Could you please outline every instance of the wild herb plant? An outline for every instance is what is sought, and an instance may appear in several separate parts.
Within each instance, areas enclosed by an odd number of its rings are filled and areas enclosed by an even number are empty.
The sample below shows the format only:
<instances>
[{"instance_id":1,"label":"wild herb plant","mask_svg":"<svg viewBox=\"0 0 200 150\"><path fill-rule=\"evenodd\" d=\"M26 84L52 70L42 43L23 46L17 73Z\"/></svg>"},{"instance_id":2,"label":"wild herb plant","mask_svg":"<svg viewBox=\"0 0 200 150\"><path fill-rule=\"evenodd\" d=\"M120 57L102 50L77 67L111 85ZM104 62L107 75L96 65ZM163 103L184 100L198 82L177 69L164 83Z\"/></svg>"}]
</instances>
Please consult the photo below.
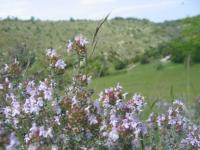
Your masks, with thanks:
<instances>
[{"instance_id":1,"label":"wild herb plant","mask_svg":"<svg viewBox=\"0 0 200 150\"><path fill-rule=\"evenodd\" d=\"M20 67L20 63L16 60L10 64L6 64L1 71L0 90L0 95L1 99L0 104L0 148L9 150L20 149L36 150L39 149L50 149L54 150L65 149L122 149L140 149L144 150L157 149L200 149L200 136L198 126L192 124L190 120L186 118L184 112L185 106L180 100L176 100L165 114L151 114L147 121L140 118L144 108L148 106L143 96L136 94L130 99L127 98L127 93L123 91L122 87L118 84L114 87L108 88L102 91L96 100L93 99L93 90L88 87L91 81L91 77L88 73L87 67L88 63L88 54L87 45L89 41L81 35L77 35L73 40L68 42L66 56L69 52L73 54L77 57L74 63L74 74L70 84L63 85L66 92L60 92L58 78L65 75L67 69L67 65L60 55L52 48L47 50L45 58L50 63L44 69L48 72L49 76L42 80L37 79L37 76L31 79L24 78L24 71Z\"/></svg>"}]
</instances>

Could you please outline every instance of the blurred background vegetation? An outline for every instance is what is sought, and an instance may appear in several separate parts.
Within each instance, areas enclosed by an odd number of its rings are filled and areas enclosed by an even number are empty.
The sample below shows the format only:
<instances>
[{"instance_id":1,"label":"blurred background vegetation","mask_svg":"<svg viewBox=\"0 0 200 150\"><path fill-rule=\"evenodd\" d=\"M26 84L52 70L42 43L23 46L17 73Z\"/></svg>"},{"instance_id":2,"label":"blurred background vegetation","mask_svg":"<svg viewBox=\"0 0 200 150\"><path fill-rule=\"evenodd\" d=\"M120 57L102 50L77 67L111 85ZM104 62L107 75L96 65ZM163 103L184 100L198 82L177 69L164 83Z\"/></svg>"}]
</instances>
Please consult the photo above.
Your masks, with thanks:
<instances>
[{"instance_id":1,"label":"blurred background vegetation","mask_svg":"<svg viewBox=\"0 0 200 150\"><path fill-rule=\"evenodd\" d=\"M131 93L136 92L141 93L150 99L167 99L178 98L199 100L200 94L200 64L200 31L200 16L196 16L174 21L168 21L161 23L155 23L145 19L127 18L116 17L116 18L106 21L100 30L98 37L98 42L93 55L89 59L89 71L95 79L93 85L95 90L99 91L106 87L111 86L115 83L119 82ZM45 66L48 62L44 58L47 48L55 48L64 59L68 65L68 73L72 72L72 56L67 55L66 51L67 41L71 38L78 34L83 34L91 41L94 33L99 21L87 20L75 20L72 18L68 21L43 21L37 20L33 17L29 20L20 20L17 18L8 18L0 20L0 65L11 62L16 58L20 61L22 69L28 69L27 75L31 77L36 75L42 78L48 75L44 70L40 70L41 66ZM165 57L170 56L170 60L160 61ZM91 54L91 46L88 46L89 54ZM67 78L61 79L67 82Z\"/></svg>"}]
</instances>

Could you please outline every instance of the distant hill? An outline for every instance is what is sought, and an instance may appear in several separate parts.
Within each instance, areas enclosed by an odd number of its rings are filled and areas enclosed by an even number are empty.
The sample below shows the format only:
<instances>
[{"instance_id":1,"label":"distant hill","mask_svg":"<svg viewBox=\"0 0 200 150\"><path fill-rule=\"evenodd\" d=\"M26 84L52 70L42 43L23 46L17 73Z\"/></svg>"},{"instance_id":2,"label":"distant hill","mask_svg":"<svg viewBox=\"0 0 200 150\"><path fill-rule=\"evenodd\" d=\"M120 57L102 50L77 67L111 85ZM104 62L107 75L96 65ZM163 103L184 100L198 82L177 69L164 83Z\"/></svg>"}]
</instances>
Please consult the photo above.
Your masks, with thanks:
<instances>
[{"instance_id":1,"label":"distant hill","mask_svg":"<svg viewBox=\"0 0 200 150\"><path fill-rule=\"evenodd\" d=\"M26 44L28 48L38 52L44 50L49 47L53 47L61 51L64 51L66 46L66 42L76 34L82 34L86 36L90 40L91 40L99 21L82 20L62 21L44 21L30 20L26 21L6 19L0 21L0 51L2 52L10 50L15 48L22 44ZM153 23L147 20L142 20L129 18L127 19L120 18L116 18L106 22L101 29L101 31L98 36L99 41L97 47L97 52L100 51L107 52L111 50L119 52L124 57L131 57L136 53L144 52L144 51L157 46L158 44L171 39L176 36L177 31L180 28L175 25L171 24L166 25Z\"/></svg>"},{"instance_id":2,"label":"distant hill","mask_svg":"<svg viewBox=\"0 0 200 150\"><path fill-rule=\"evenodd\" d=\"M119 59L122 63L125 60L131 60L137 56L152 50L162 49L162 44L171 42L175 39L179 39L183 35L183 31L189 30L184 36L191 35L189 31L195 35L197 30L199 30L199 24L200 16L194 16L196 17L187 18L180 20L173 21L169 21L162 23L154 23L149 21L145 19L142 20L133 18L122 18L118 17L111 20L106 21L103 25L98 35L98 43L94 55L106 55L115 59ZM4 63L9 60L13 59L15 57L23 57L22 59L29 57L34 57L33 59L39 60L40 56L44 54L45 50L50 47L57 49L61 55L65 56L66 50L66 44L68 40L78 34L82 34L88 38L91 41L96 28L100 21L84 20L75 20L71 19L70 21L44 21L36 20L32 19L24 21L16 19L5 19L0 21L0 64ZM165 45L164 47L165 51L168 47ZM117 68L118 67L120 68L121 63Z\"/></svg>"}]
</instances>

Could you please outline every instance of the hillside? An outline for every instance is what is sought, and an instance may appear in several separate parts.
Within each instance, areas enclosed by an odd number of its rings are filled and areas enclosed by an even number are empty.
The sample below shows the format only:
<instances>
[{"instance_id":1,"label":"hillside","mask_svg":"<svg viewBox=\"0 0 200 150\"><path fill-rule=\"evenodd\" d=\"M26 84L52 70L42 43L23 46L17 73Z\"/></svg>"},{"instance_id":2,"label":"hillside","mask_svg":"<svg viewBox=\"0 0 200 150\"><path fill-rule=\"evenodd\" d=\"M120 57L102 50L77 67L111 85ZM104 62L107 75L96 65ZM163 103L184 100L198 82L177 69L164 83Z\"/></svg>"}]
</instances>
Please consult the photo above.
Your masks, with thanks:
<instances>
[{"instance_id":1,"label":"hillside","mask_svg":"<svg viewBox=\"0 0 200 150\"><path fill-rule=\"evenodd\" d=\"M5 20L0 20L0 52L6 52L11 51L10 53L22 45L26 45L26 48L31 50L37 53L45 50L46 48L53 47L60 51L65 51L66 42L76 34L84 34L90 41L92 38L95 30L98 25L99 21L82 20L70 21L58 21L54 22L50 21L28 20L29 21L14 20L9 19ZM98 36L98 43L96 53L101 52L105 52L114 51L120 54L123 59L127 57L134 57L135 54L144 52L145 51L157 47L159 43L168 41L173 38L180 28L174 25L166 25L158 24L145 20L116 18L106 22L101 29L101 31Z\"/></svg>"},{"instance_id":2,"label":"hillside","mask_svg":"<svg viewBox=\"0 0 200 150\"><path fill-rule=\"evenodd\" d=\"M137 62L146 63L150 61L169 54L172 54L172 61L177 62L182 62L190 55L192 59L199 60L198 50L200 37L199 30L199 24L200 16L192 17L173 21L169 21L162 23L154 23L144 19L142 20L131 18L116 18L106 21L100 29L97 38L98 42L93 56L90 61L90 68L93 76L104 76L109 74L116 70L120 70L125 68L129 65ZM82 34L87 37L91 44L92 41L93 35L100 22L101 21L83 20L57 21L43 21L31 19L29 20L5 19L0 21L0 65L13 61L15 57L21 62L22 68L25 68L30 61L29 68L30 74L39 73L43 76L46 74L38 68L46 63L43 57L45 54L45 50L52 47L56 49L64 58L69 68L72 64L71 58L66 55L66 49L67 41L69 40L78 34ZM90 53L92 52L89 44L88 48Z\"/></svg>"},{"instance_id":3,"label":"hillside","mask_svg":"<svg viewBox=\"0 0 200 150\"><path fill-rule=\"evenodd\" d=\"M165 53L170 53L172 56L172 61L176 62L177 63L181 63L185 62L189 57L192 63L200 63L200 32L199 28L200 24L200 16L194 16L196 17L187 18L173 22L177 25L176 26L182 27L182 31L180 32L179 36L173 39L166 43L163 43L162 46L162 51Z\"/></svg>"}]
</instances>

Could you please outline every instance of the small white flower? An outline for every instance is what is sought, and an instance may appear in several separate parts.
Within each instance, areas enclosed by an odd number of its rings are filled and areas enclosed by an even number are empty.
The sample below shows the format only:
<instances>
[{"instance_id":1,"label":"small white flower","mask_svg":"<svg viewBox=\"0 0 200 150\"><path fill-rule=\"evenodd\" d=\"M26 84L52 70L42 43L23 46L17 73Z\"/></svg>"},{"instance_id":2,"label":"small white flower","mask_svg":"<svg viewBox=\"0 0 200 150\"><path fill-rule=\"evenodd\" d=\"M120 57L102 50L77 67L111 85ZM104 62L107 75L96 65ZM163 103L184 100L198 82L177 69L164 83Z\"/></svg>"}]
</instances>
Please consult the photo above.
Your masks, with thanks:
<instances>
[{"instance_id":1,"label":"small white flower","mask_svg":"<svg viewBox=\"0 0 200 150\"><path fill-rule=\"evenodd\" d=\"M14 132L12 132L9 138L10 142L8 146L6 146L6 150L15 150L17 145L21 144L20 143L16 137Z\"/></svg>"},{"instance_id":2,"label":"small white flower","mask_svg":"<svg viewBox=\"0 0 200 150\"><path fill-rule=\"evenodd\" d=\"M3 90L4 89L3 84L0 84L0 90Z\"/></svg>"},{"instance_id":3,"label":"small white flower","mask_svg":"<svg viewBox=\"0 0 200 150\"><path fill-rule=\"evenodd\" d=\"M169 125L175 125L177 121L176 118L171 118L168 122Z\"/></svg>"},{"instance_id":4,"label":"small white flower","mask_svg":"<svg viewBox=\"0 0 200 150\"><path fill-rule=\"evenodd\" d=\"M38 88L40 91L45 91L48 87L45 82L40 81L40 86L39 84Z\"/></svg>"},{"instance_id":5,"label":"small white flower","mask_svg":"<svg viewBox=\"0 0 200 150\"><path fill-rule=\"evenodd\" d=\"M16 64L19 64L19 60L18 62L16 57L14 60L15 65Z\"/></svg>"},{"instance_id":6,"label":"small white flower","mask_svg":"<svg viewBox=\"0 0 200 150\"><path fill-rule=\"evenodd\" d=\"M41 109L39 104L42 104L39 102L38 104L38 101L34 98L36 97L32 96L26 99L24 104L23 107L23 111L26 113L34 113L38 114L40 110Z\"/></svg>"},{"instance_id":7,"label":"small white flower","mask_svg":"<svg viewBox=\"0 0 200 150\"><path fill-rule=\"evenodd\" d=\"M31 140L28 134L26 134L24 140L27 144L30 140Z\"/></svg>"},{"instance_id":8,"label":"small white flower","mask_svg":"<svg viewBox=\"0 0 200 150\"><path fill-rule=\"evenodd\" d=\"M114 109L112 109L110 115L110 123L112 126L116 126L118 121L118 118L116 117L116 113Z\"/></svg>"},{"instance_id":9,"label":"small white flower","mask_svg":"<svg viewBox=\"0 0 200 150\"><path fill-rule=\"evenodd\" d=\"M128 119L123 119L122 122L123 122L122 125L124 128L128 129L130 124L129 125Z\"/></svg>"},{"instance_id":10,"label":"small white flower","mask_svg":"<svg viewBox=\"0 0 200 150\"><path fill-rule=\"evenodd\" d=\"M5 64L4 67L4 72L6 72L10 69L9 68L8 64Z\"/></svg>"},{"instance_id":11,"label":"small white flower","mask_svg":"<svg viewBox=\"0 0 200 150\"><path fill-rule=\"evenodd\" d=\"M107 132L103 132L102 135L104 137L108 136L108 133Z\"/></svg>"},{"instance_id":12,"label":"small white flower","mask_svg":"<svg viewBox=\"0 0 200 150\"><path fill-rule=\"evenodd\" d=\"M58 150L58 146L56 145L52 145L51 150Z\"/></svg>"},{"instance_id":13,"label":"small white flower","mask_svg":"<svg viewBox=\"0 0 200 150\"><path fill-rule=\"evenodd\" d=\"M113 127L111 132L109 134L109 138L114 142L116 142L119 138L119 136L116 128L114 127Z\"/></svg>"},{"instance_id":14,"label":"small white flower","mask_svg":"<svg viewBox=\"0 0 200 150\"><path fill-rule=\"evenodd\" d=\"M93 124L97 124L98 122L96 116L92 115L89 115L88 118L90 124L92 125Z\"/></svg>"},{"instance_id":15,"label":"small white flower","mask_svg":"<svg viewBox=\"0 0 200 150\"><path fill-rule=\"evenodd\" d=\"M101 108L100 110L100 105L98 100L96 100L93 104L93 106L97 109L97 113L100 114Z\"/></svg>"},{"instance_id":16,"label":"small white flower","mask_svg":"<svg viewBox=\"0 0 200 150\"><path fill-rule=\"evenodd\" d=\"M30 129L31 132L36 132L38 129L36 125L36 123L33 123L31 128Z\"/></svg>"},{"instance_id":17,"label":"small white flower","mask_svg":"<svg viewBox=\"0 0 200 150\"><path fill-rule=\"evenodd\" d=\"M37 103L37 104L39 107L43 107L44 103L41 97L39 97Z\"/></svg>"},{"instance_id":18,"label":"small white flower","mask_svg":"<svg viewBox=\"0 0 200 150\"><path fill-rule=\"evenodd\" d=\"M58 59L55 65L56 68L61 69L65 69L66 65L64 61L62 59Z\"/></svg>"},{"instance_id":19,"label":"small white flower","mask_svg":"<svg viewBox=\"0 0 200 150\"><path fill-rule=\"evenodd\" d=\"M47 51L46 55L51 58L56 57L57 57L57 55L56 50L51 48L52 49L47 49Z\"/></svg>"},{"instance_id":20,"label":"small white flower","mask_svg":"<svg viewBox=\"0 0 200 150\"><path fill-rule=\"evenodd\" d=\"M76 97L75 95L72 99L72 106L73 108L75 104L76 105L78 102L76 98Z\"/></svg>"},{"instance_id":21,"label":"small white flower","mask_svg":"<svg viewBox=\"0 0 200 150\"><path fill-rule=\"evenodd\" d=\"M8 106L4 108L3 111L4 114L6 118L9 118L11 115L11 108L12 107Z\"/></svg>"},{"instance_id":22,"label":"small white flower","mask_svg":"<svg viewBox=\"0 0 200 150\"><path fill-rule=\"evenodd\" d=\"M73 41L72 43L69 39L67 47L67 52L68 52L72 51Z\"/></svg>"},{"instance_id":23,"label":"small white flower","mask_svg":"<svg viewBox=\"0 0 200 150\"><path fill-rule=\"evenodd\" d=\"M51 88L48 88L48 89L44 91L44 99L49 100L53 99L52 98L52 92Z\"/></svg>"},{"instance_id":24,"label":"small white flower","mask_svg":"<svg viewBox=\"0 0 200 150\"><path fill-rule=\"evenodd\" d=\"M5 81L7 83L9 83L9 80L6 76Z\"/></svg>"},{"instance_id":25,"label":"small white flower","mask_svg":"<svg viewBox=\"0 0 200 150\"><path fill-rule=\"evenodd\" d=\"M12 103L12 117L13 117L20 114L20 103L15 100L16 101L12 101L11 105Z\"/></svg>"},{"instance_id":26,"label":"small white flower","mask_svg":"<svg viewBox=\"0 0 200 150\"><path fill-rule=\"evenodd\" d=\"M39 136L47 137L46 136L46 129L45 131L44 126L40 126L39 129Z\"/></svg>"},{"instance_id":27,"label":"small white flower","mask_svg":"<svg viewBox=\"0 0 200 150\"><path fill-rule=\"evenodd\" d=\"M19 83L18 86L19 89L22 89L22 85L23 87L22 83Z\"/></svg>"},{"instance_id":28,"label":"small white flower","mask_svg":"<svg viewBox=\"0 0 200 150\"><path fill-rule=\"evenodd\" d=\"M184 103L180 100L176 100L173 102L173 106L174 105L184 106Z\"/></svg>"},{"instance_id":29,"label":"small white flower","mask_svg":"<svg viewBox=\"0 0 200 150\"><path fill-rule=\"evenodd\" d=\"M165 119L166 119L164 114L160 115L157 117L157 123L159 127L160 127L163 121L165 121Z\"/></svg>"},{"instance_id":30,"label":"small white flower","mask_svg":"<svg viewBox=\"0 0 200 150\"><path fill-rule=\"evenodd\" d=\"M12 83L9 83L8 86L9 89L12 89L13 85L12 87Z\"/></svg>"},{"instance_id":31,"label":"small white flower","mask_svg":"<svg viewBox=\"0 0 200 150\"><path fill-rule=\"evenodd\" d=\"M53 110L57 113L55 114L60 114L61 113L61 109L57 101L52 101L52 104L51 104L53 108Z\"/></svg>"},{"instance_id":32,"label":"small white flower","mask_svg":"<svg viewBox=\"0 0 200 150\"><path fill-rule=\"evenodd\" d=\"M44 126L40 126L39 129L39 136L41 136L45 138L49 138L48 137L52 138L53 136L52 132L52 128L51 127L46 130L45 131Z\"/></svg>"},{"instance_id":33,"label":"small white flower","mask_svg":"<svg viewBox=\"0 0 200 150\"><path fill-rule=\"evenodd\" d=\"M52 127L48 128L48 130L46 132L46 137L48 137L52 138L53 136L52 131Z\"/></svg>"},{"instance_id":34,"label":"small white flower","mask_svg":"<svg viewBox=\"0 0 200 150\"><path fill-rule=\"evenodd\" d=\"M141 129L140 128L136 128L136 130L134 132L136 139L138 138L141 131Z\"/></svg>"},{"instance_id":35,"label":"small white flower","mask_svg":"<svg viewBox=\"0 0 200 150\"><path fill-rule=\"evenodd\" d=\"M60 121L60 117L58 116L54 116L54 121L59 125L61 125Z\"/></svg>"},{"instance_id":36,"label":"small white flower","mask_svg":"<svg viewBox=\"0 0 200 150\"><path fill-rule=\"evenodd\" d=\"M37 146L34 142L34 144L30 144L28 148L28 150L37 150Z\"/></svg>"},{"instance_id":37,"label":"small white flower","mask_svg":"<svg viewBox=\"0 0 200 150\"><path fill-rule=\"evenodd\" d=\"M122 109L122 107L123 109L125 105L124 104L121 99L120 99L116 101L116 105L118 110Z\"/></svg>"},{"instance_id":38,"label":"small white flower","mask_svg":"<svg viewBox=\"0 0 200 150\"><path fill-rule=\"evenodd\" d=\"M87 39L81 35L77 35L79 36L76 36L74 40L82 46L84 46L89 43Z\"/></svg>"},{"instance_id":39,"label":"small white flower","mask_svg":"<svg viewBox=\"0 0 200 150\"><path fill-rule=\"evenodd\" d=\"M35 87L35 83L32 79L31 81L29 81L26 87L26 92L31 95L35 95L36 93Z\"/></svg>"}]
</instances>

